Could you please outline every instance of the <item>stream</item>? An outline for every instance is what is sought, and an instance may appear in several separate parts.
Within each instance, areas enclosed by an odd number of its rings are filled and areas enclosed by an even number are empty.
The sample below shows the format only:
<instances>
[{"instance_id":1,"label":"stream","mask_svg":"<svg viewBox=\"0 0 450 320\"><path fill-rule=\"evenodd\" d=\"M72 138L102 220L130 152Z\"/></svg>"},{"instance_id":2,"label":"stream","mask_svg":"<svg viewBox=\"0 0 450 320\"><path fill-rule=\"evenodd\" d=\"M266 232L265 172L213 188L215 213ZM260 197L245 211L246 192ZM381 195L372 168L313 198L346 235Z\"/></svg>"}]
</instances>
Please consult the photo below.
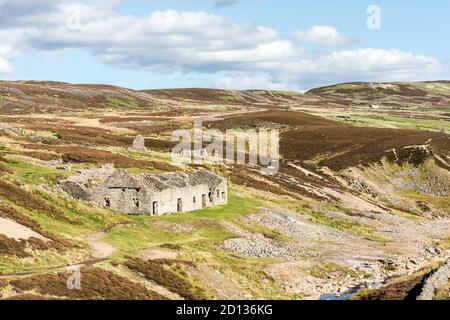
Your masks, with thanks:
<instances>
[{"instance_id":1,"label":"stream","mask_svg":"<svg viewBox=\"0 0 450 320\"><path fill-rule=\"evenodd\" d=\"M341 301L348 300L356 296L361 290L368 289L377 289L382 287L383 283L378 281L375 281L371 282L366 282L363 284L358 285L351 288L343 293L337 294L324 294L320 296L319 300L332 301Z\"/></svg>"}]
</instances>

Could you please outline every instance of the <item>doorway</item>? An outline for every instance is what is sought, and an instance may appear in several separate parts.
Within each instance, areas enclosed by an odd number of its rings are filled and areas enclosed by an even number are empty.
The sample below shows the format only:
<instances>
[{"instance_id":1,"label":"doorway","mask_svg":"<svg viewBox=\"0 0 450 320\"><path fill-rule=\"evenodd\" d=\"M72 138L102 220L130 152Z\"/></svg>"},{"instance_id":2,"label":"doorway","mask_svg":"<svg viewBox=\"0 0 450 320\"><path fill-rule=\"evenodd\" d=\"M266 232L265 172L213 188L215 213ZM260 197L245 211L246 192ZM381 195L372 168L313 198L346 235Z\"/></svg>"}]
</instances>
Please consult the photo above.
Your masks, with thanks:
<instances>
[{"instance_id":1,"label":"doorway","mask_svg":"<svg viewBox=\"0 0 450 320\"><path fill-rule=\"evenodd\" d=\"M154 203L153 201L152 207L152 211L154 216L155 216L159 215L158 208L159 210L158 206L158 202L156 200Z\"/></svg>"},{"instance_id":2,"label":"doorway","mask_svg":"<svg viewBox=\"0 0 450 320\"><path fill-rule=\"evenodd\" d=\"M177 210L178 212L182 212L183 210L182 200L180 197L177 201Z\"/></svg>"},{"instance_id":3,"label":"doorway","mask_svg":"<svg viewBox=\"0 0 450 320\"><path fill-rule=\"evenodd\" d=\"M206 208L207 206L207 196L208 195L204 194L202 196L202 208Z\"/></svg>"}]
</instances>

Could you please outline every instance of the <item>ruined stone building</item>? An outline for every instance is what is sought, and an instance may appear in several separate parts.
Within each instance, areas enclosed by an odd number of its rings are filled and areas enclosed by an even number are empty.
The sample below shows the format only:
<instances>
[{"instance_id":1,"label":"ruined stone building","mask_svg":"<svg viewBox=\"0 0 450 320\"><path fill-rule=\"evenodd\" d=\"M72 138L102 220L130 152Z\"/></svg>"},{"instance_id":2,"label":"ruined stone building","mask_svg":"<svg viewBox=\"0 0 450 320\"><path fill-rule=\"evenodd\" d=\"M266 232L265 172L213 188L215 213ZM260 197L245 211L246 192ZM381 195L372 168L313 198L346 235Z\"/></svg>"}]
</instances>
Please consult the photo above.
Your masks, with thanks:
<instances>
[{"instance_id":1,"label":"ruined stone building","mask_svg":"<svg viewBox=\"0 0 450 320\"><path fill-rule=\"evenodd\" d=\"M126 214L133 214L158 216L178 212L190 212L214 206L227 204L227 180L203 169L192 174L176 173L159 175L153 174L142 174L134 175L122 170L116 170L111 166L106 166L99 169L82 170L79 175L60 182L61 188L72 197L79 200L88 201L107 208Z\"/></svg>"}]
</instances>

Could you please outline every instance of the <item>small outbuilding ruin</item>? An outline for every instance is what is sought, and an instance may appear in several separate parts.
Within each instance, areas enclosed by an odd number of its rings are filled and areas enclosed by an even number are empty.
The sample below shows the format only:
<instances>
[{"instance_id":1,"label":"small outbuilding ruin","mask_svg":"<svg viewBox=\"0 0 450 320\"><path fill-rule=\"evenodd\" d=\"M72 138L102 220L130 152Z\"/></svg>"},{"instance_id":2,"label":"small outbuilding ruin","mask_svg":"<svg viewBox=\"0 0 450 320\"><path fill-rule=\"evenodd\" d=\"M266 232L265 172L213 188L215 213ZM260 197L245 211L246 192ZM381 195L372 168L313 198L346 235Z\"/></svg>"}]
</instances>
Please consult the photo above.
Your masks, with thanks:
<instances>
[{"instance_id":1,"label":"small outbuilding ruin","mask_svg":"<svg viewBox=\"0 0 450 320\"><path fill-rule=\"evenodd\" d=\"M148 150L145 145L145 138L141 135L137 135L133 141L132 146L127 149L134 152L143 153L148 153Z\"/></svg>"},{"instance_id":2,"label":"small outbuilding ruin","mask_svg":"<svg viewBox=\"0 0 450 320\"><path fill-rule=\"evenodd\" d=\"M109 165L98 169L81 170L79 175L71 177L59 183L62 190L77 200L88 201L109 209L126 214L159 216L177 212L190 212L214 206L227 204L228 200L227 180L206 170L201 170L189 175L182 173L173 173L160 175L152 174L141 174L133 175L123 170L116 170L113 166Z\"/></svg>"}]
</instances>

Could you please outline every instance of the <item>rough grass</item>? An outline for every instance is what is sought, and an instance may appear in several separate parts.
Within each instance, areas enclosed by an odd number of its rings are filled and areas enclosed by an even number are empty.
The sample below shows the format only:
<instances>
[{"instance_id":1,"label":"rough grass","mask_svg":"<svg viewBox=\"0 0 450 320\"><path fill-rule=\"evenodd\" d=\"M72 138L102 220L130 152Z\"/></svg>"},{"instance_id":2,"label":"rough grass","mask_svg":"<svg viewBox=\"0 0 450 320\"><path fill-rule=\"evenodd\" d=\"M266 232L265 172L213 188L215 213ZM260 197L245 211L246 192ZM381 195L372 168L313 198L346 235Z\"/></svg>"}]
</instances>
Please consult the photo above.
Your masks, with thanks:
<instances>
[{"instance_id":1,"label":"rough grass","mask_svg":"<svg viewBox=\"0 0 450 320\"><path fill-rule=\"evenodd\" d=\"M440 241L439 242L439 246L444 250L449 250L450 248L450 237L446 237L448 238L445 238Z\"/></svg>"},{"instance_id":2,"label":"rough grass","mask_svg":"<svg viewBox=\"0 0 450 320\"><path fill-rule=\"evenodd\" d=\"M217 97L219 98L218 99L223 101L230 102L239 102L236 98L235 96L229 95L221 95Z\"/></svg>"},{"instance_id":3,"label":"rough grass","mask_svg":"<svg viewBox=\"0 0 450 320\"><path fill-rule=\"evenodd\" d=\"M320 212L308 212L308 214L312 216L311 222L318 224L325 225L332 228L354 234L368 240L380 242L384 242L388 240L374 234L374 229L368 226L355 221L339 217L328 218L324 213Z\"/></svg>"},{"instance_id":4,"label":"rough grass","mask_svg":"<svg viewBox=\"0 0 450 320\"><path fill-rule=\"evenodd\" d=\"M11 301L39 301L58 300L62 300L54 297L48 297L41 295L31 294L25 293L27 294L22 294L14 295L13 297L9 297L2 300Z\"/></svg>"},{"instance_id":5,"label":"rough grass","mask_svg":"<svg viewBox=\"0 0 450 320\"><path fill-rule=\"evenodd\" d=\"M83 203L59 194L49 193L38 190L39 196L50 204L63 212L70 219L76 222L75 224L69 224L56 219L50 219L45 216L36 214L32 216L33 219L39 222L43 229L48 230L57 234L61 234L70 238L83 236L95 230L103 230L109 227L128 222L128 217L99 207Z\"/></svg>"},{"instance_id":6,"label":"rough grass","mask_svg":"<svg viewBox=\"0 0 450 320\"><path fill-rule=\"evenodd\" d=\"M334 127L320 127L290 130L281 135L281 144L280 151L284 158L306 161L317 160L319 165L326 166L336 171L359 165L366 165L378 162L384 157L389 155L386 152L395 148L400 154L405 146L423 145L432 138L432 140L449 139L446 135L433 132L426 132L386 129L336 126ZM420 154L416 154L414 150L407 149L414 153L409 153L401 154L401 161L410 161L417 165L425 159Z\"/></svg>"},{"instance_id":7,"label":"rough grass","mask_svg":"<svg viewBox=\"0 0 450 320\"><path fill-rule=\"evenodd\" d=\"M69 129L64 129L52 130L56 131L58 139L68 142L83 143L91 144L95 145L118 146L126 147L132 144L133 138L124 136L116 135L112 133L107 131L100 133L90 130L92 128L83 128L79 128Z\"/></svg>"},{"instance_id":8,"label":"rough grass","mask_svg":"<svg viewBox=\"0 0 450 320\"><path fill-rule=\"evenodd\" d=\"M149 290L144 286L138 283L133 282L123 277L102 269L90 267L90 268L85 267L81 269L81 290L69 290L67 287L67 281L70 275L66 273L39 275L11 281L10 283L14 288L15 291L22 294L31 291L36 291L38 294L53 297L75 300L165 300L165 297L155 292Z\"/></svg>"},{"instance_id":9,"label":"rough grass","mask_svg":"<svg viewBox=\"0 0 450 320\"><path fill-rule=\"evenodd\" d=\"M14 171L7 166L6 164L0 163L0 174L4 173L13 174L14 174Z\"/></svg>"},{"instance_id":10,"label":"rough grass","mask_svg":"<svg viewBox=\"0 0 450 320\"><path fill-rule=\"evenodd\" d=\"M129 219L133 222L130 224L114 228L107 232L105 239L120 251L113 256L120 256L124 254L133 254L150 247L168 243L172 243L174 244L179 242L188 241L190 237L185 234L178 234L165 231L152 224L152 218L144 216L130 216Z\"/></svg>"},{"instance_id":11,"label":"rough grass","mask_svg":"<svg viewBox=\"0 0 450 320\"><path fill-rule=\"evenodd\" d=\"M167 121L173 119L169 117L163 117L155 115L152 116L132 116L134 117L128 116L112 116L102 117L99 121L106 124L111 123L135 122L152 121Z\"/></svg>"},{"instance_id":12,"label":"rough grass","mask_svg":"<svg viewBox=\"0 0 450 320\"><path fill-rule=\"evenodd\" d=\"M194 288L191 283L177 275L177 274L169 270L165 261L152 261L154 260L146 261L136 258L132 258L125 265L132 270L143 274L145 278L158 284L188 300L201 300L205 298L198 288Z\"/></svg>"},{"instance_id":13,"label":"rough grass","mask_svg":"<svg viewBox=\"0 0 450 320\"><path fill-rule=\"evenodd\" d=\"M280 186L261 179L257 179L250 175L245 173L247 172L243 166L240 166L239 169L230 169L230 180L233 184L240 185L240 186L253 188L257 190L264 190L280 196L286 196L297 197L294 193L290 192L284 188L281 188Z\"/></svg>"},{"instance_id":14,"label":"rough grass","mask_svg":"<svg viewBox=\"0 0 450 320\"><path fill-rule=\"evenodd\" d=\"M325 263L318 264L311 268L309 273L314 277L322 279L328 279L331 275L335 276L339 276L343 277L349 275L355 278L358 274L359 273L347 267L335 263L327 262L323 262Z\"/></svg>"},{"instance_id":15,"label":"rough grass","mask_svg":"<svg viewBox=\"0 0 450 320\"><path fill-rule=\"evenodd\" d=\"M67 171L55 169L50 167L34 164L25 161L15 160L10 162L9 166L15 172L15 176L25 183L30 185L34 185L44 183L51 185L57 184L57 181L67 178L69 174Z\"/></svg>"},{"instance_id":16,"label":"rough grass","mask_svg":"<svg viewBox=\"0 0 450 320\"><path fill-rule=\"evenodd\" d=\"M108 108L117 109L137 109L141 106L135 101L131 99L120 98L114 97L109 97L107 98L107 102L106 104Z\"/></svg>"},{"instance_id":17,"label":"rough grass","mask_svg":"<svg viewBox=\"0 0 450 320\"><path fill-rule=\"evenodd\" d=\"M190 88L184 89L176 89L154 90L147 90L143 92L145 92L162 99L180 100L195 100L201 102L202 104L206 104L214 102L221 102L225 101L220 97L227 96L231 95L226 91L218 89L191 88Z\"/></svg>"},{"instance_id":18,"label":"rough grass","mask_svg":"<svg viewBox=\"0 0 450 320\"><path fill-rule=\"evenodd\" d=\"M366 165L378 162L384 157L389 150L395 149L401 158L400 161L416 164L424 160L422 156L418 150L402 150L407 146L426 144L431 138L433 151L440 153L448 153L450 149L448 136L442 133L421 131L363 127L357 127L329 120L321 117L294 111L266 111L247 114L229 116L222 120L211 122L207 126L223 130L235 128L243 128L276 127L281 128L280 152L283 158L287 160L316 162L321 166L326 166L336 171L359 165Z\"/></svg>"},{"instance_id":19,"label":"rough grass","mask_svg":"<svg viewBox=\"0 0 450 320\"><path fill-rule=\"evenodd\" d=\"M3 174L13 174L16 172L8 166L8 165L6 164L11 162L9 160L4 158L3 155L0 155L0 176Z\"/></svg>"},{"instance_id":20,"label":"rough grass","mask_svg":"<svg viewBox=\"0 0 450 320\"><path fill-rule=\"evenodd\" d=\"M450 133L450 126L449 122L444 120L438 119L416 119L412 118L406 113L404 117L400 116L394 116L382 114L373 115L371 114L366 114L362 115L354 116L351 119L355 125L370 126L384 128L394 128L406 130L421 130L425 131L429 130L441 132Z\"/></svg>"},{"instance_id":21,"label":"rough grass","mask_svg":"<svg viewBox=\"0 0 450 320\"><path fill-rule=\"evenodd\" d=\"M434 299L435 300L450 300L450 281L449 281L446 286L443 287L439 289Z\"/></svg>"},{"instance_id":22,"label":"rough grass","mask_svg":"<svg viewBox=\"0 0 450 320\"><path fill-rule=\"evenodd\" d=\"M50 205L44 201L33 194L12 183L5 181L0 181L0 196L5 198L17 205L32 211L35 211L46 215L52 218L60 220L65 222L74 224L76 222L66 217L62 211Z\"/></svg>"},{"instance_id":23,"label":"rough grass","mask_svg":"<svg viewBox=\"0 0 450 320\"><path fill-rule=\"evenodd\" d=\"M122 167L126 168L128 167L147 168L152 166L152 162L137 159L108 151L85 147L69 146L45 145L36 145L28 144L24 146L30 149L42 149L55 152L61 155L61 157L64 162L68 162L76 164L85 163L103 164L112 163L117 167Z\"/></svg>"},{"instance_id":24,"label":"rough grass","mask_svg":"<svg viewBox=\"0 0 450 320\"><path fill-rule=\"evenodd\" d=\"M129 218L133 221L133 225L121 226L113 229L107 233L106 239L121 251L117 255L134 253L152 246L158 246L164 244L180 245L181 244L199 241L206 241L210 243L217 243L234 235L225 230L218 223L218 221L232 221L243 215L254 213L257 209L260 201L231 194L229 195L229 204L225 206L209 208L201 211L186 213L180 213L159 217L133 216ZM175 232L171 229L166 229L157 224L160 222L183 226L186 222L192 227L185 231Z\"/></svg>"},{"instance_id":25,"label":"rough grass","mask_svg":"<svg viewBox=\"0 0 450 320\"><path fill-rule=\"evenodd\" d=\"M0 257L7 256L13 256L18 258L22 258L29 257L30 255L26 250L27 246L25 241L18 241L14 239L6 237L5 235L1 234L0 235Z\"/></svg>"},{"instance_id":26,"label":"rough grass","mask_svg":"<svg viewBox=\"0 0 450 320\"><path fill-rule=\"evenodd\" d=\"M73 247L73 245L67 241L52 233L47 232L43 230L39 224L35 221L13 208L2 205L0 207L0 217L9 219L13 220L22 225L31 229L37 233L52 241L43 242L42 240L34 238L30 238L28 241L32 248L39 250L47 250L54 249L59 251L63 251Z\"/></svg>"},{"instance_id":27,"label":"rough grass","mask_svg":"<svg viewBox=\"0 0 450 320\"><path fill-rule=\"evenodd\" d=\"M145 141L145 146L151 150L169 151L179 143L167 140L152 138L146 138Z\"/></svg>"},{"instance_id":28,"label":"rough grass","mask_svg":"<svg viewBox=\"0 0 450 320\"><path fill-rule=\"evenodd\" d=\"M32 149L44 149L50 151L56 152L64 162L75 164L113 164L119 168L137 168L149 170L153 169L165 171L179 171L180 168L167 162L155 160L145 160L134 157L128 156L122 154L104 150L86 147L70 146L42 145L31 145L29 144L25 147ZM52 170L56 173L64 174L65 171L48 168L47 172Z\"/></svg>"},{"instance_id":29,"label":"rough grass","mask_svg":"<svg viewBox=\"0 0 450 320\"><path fill-rule=\"evenodd\" d=\"M361 300L415 300L420 293L424 282L429 275L438 265L431 265L416 272L411 275L403 276L393 280L385 286L379 289L368 291L359 294L357 299Z\"/></svg>"},{"instance_id":30,"label":"rough grass","mask_svg":"<svg viewBox=\"0 0 450 320\"><path fill-rule=\"evenodd\" d=\"M250 198L236 194L238 193L231 191L228 196L228 203L227 205L208 208L203 210L186 213L176 213L168 216L164 216L159 218L161 220L175 222L193 221L201 219L216 220L231 220L255 212L262 203L259 199Z\"/></svg>"},{"instance_id":31,"label":"rough grass","mask_svg":"<svg viewBox=\"0 0 450 320\"><path fill-rule=\"evenodd\" d=\"M22 152L21 155L30 157L36 159L44 161L56 160L59 158L58 155L47 152L31 151L27 151L29 152Z\"/></svg>"},{"instance_id":32,"label":"rough grass","mask_svg":"<svg viewBox=\"0 0 450 320\"><path fill-rule=\"evenodd\" d=\"M36 124L27 124L25 127L36 132L49 132L55 135L59 142L66 142L91 145L121 146L130 146L134 138L115 134L112 132L102 128L87 126L77 126L58 123L50 123L44 124L38 123Z\"/></svg>"},{"instance_id":33,"label":"rough grass","mask_svg":"<svg viewBox=\"0 0 450 320\"><path fill-rule=\"evenodd\" d=\"M221 129L246 128L258 128L260 123L271 124L275 124L289 127L308 126L306 127L315 126L329 126L336 125L336 122L312 115L300 112L290 111L282 111L278 110L276 111L271 111L257 112L249 114L235 115L227 117L223 120L216 121L208 125L211 127Z\"/></svg>"}]
</instances>

